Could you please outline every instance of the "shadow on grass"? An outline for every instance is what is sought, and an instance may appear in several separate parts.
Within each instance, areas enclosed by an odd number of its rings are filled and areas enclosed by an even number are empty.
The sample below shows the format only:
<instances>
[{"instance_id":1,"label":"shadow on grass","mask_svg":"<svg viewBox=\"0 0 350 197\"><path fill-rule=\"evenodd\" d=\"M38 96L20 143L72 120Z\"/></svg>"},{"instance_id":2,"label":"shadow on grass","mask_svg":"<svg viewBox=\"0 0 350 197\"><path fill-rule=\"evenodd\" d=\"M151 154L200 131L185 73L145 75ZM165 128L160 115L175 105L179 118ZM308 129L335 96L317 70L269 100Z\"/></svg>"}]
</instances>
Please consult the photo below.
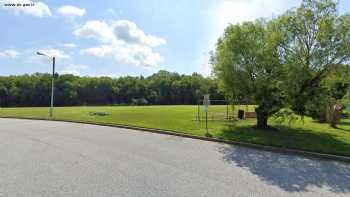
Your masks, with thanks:
<instances>
[{"instance_id":1,"label":"shadow on grass","mask_svg":"<svg viewBox=\"0 0 350 197\"><path fill-rule=\"evenodd\" d=\"M287 192L303 192L312 191L315 187L322 188L335 193L341 193L346 194L350 193L350 165L342 163L327 161L315 160L297 156L280 154L281 153L276 153L234 146L229 146L227 147L221 147L219 151L223 153L223 157L225 161L249 170L253 174L257 176L268 184L276 186Z\"/></svg>"},{"instance_id":2,"label":"shadow on grass","mask_svg":"<svg viewBox=\"0 0 350 197\"><path fill-rule=\"evenodd\" d=\"M345 129L345 128L342 128L343 125L340 124L339 126L338 125L336 129L342 130L341 131L346 131L346 132L350 132L350 129ZM339 127L340 126L340 127Z\"/></svg>"},{"instance_id":3,"label":"shadow on grass","mask_svg":"<svg viewBox=\"0 0 350 197\"><path fill-rule=\"evenodd\" d=\"M326 188L332 192L341 193L350 193L350 165L345 163L341 163L307 158L300 156L277 153L252 149L248 148L233 146L219 148L225 161L247 169L252 173L258 176L269 184L277 186L286 191L290 192L309 191L311 186L315 186L321 188ZM320 133L298 128L296 129L280 126L277 131L263 131L257 130L249 126L232 126L221 132L220 137L223 138L261 144L319 152L336 154L350 156L350 145L337 139L336 136L329 133Z\"/></svg>"},{"instance_id":4,"label":"shadow on grass","mask_svg":"<svg viewBox=\"0 0 350 197\"><path fill-rule=\"evenodd\" d=\"M338 125L345 126L350 126L350 122L342 122L338 123Z\"/></svg>"},{"instance_id":5,"label":"shadow on grass","mask_svg":"<svg viewBox=\"0 0 350 197\"><path fill-rule=\"evenodd\" d=\"M223 139L227 139L246 142L254 143L258 144L269 145L286 148L296 149L315 152L333 154L346 156L350 156L350 144L338 139L340 137L334 134L336 133L326 132L316 132L311 130L300 128L292 128L284 126L278 126L276 130L268 131L264 131L255 129L251 126L240 126L230 125L225 129L220 132L217 137Z\"/></svg>"},{"instance_id":6,"label":"shadow on grass","mask_svg":"<svg viewBox=\"0 0 350 197\"><path fill-rule=\"evenodd\" d=\"M350 127L349 116L347 115L348 116L344 116L342 120L338 123L337 124L335 128L336 129L338 129L344 131L350 131ZM316 120L312 120L313 123L320 124L324 124L329 125L329 123L325 122L321 122ZM342 127L344 127L349 127L346 129Z\"/></svg>"},{"instance_id":7,"label":"shadow on grass","mask_svg":"<svg viewBox=\"0 0 350 197\"><path fill-rule=\"evenodd\" d=\"M343 131L347 131L350 132L350 123L349 119L343 119L337 124L336 129L338 129Z\"/></svg>"}]
</instances>

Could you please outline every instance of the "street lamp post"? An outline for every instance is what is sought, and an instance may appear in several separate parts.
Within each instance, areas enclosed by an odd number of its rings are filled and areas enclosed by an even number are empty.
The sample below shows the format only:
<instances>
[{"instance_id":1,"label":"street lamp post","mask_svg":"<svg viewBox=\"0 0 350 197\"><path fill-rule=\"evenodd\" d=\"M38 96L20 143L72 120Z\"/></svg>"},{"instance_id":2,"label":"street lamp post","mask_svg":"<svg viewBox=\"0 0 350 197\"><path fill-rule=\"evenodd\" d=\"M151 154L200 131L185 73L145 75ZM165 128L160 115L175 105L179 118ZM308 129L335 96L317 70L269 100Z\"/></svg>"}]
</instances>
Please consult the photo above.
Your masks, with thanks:
<instances>
[{"instance_id":1,"label":"street lamp post","mask_svg":"<svg viewBox=\"0 0 350 197\"><path fill-rule=\"evenodd\" d=\"M54 99L54 86L55 70L55 58L56 57L51 57L43 53L39 52L37 52L37 55L45 56L50 58L50 59L52 58L52 73L51 90L51 100L49 113L51 119L53 115Z\"/></svg>"},{"instance_id":2,"label":"street lamp post","mask_svg":"<svg viewBox=\"0 0 350 197\"><path fill-rule=\"evenodd\" d=\"M55 57L52 57L52 75L51 90L51 99L50 112L50 116L52 119L53 113L54 97L54 87L55 71Z\"/></svg>"}]
</instances>

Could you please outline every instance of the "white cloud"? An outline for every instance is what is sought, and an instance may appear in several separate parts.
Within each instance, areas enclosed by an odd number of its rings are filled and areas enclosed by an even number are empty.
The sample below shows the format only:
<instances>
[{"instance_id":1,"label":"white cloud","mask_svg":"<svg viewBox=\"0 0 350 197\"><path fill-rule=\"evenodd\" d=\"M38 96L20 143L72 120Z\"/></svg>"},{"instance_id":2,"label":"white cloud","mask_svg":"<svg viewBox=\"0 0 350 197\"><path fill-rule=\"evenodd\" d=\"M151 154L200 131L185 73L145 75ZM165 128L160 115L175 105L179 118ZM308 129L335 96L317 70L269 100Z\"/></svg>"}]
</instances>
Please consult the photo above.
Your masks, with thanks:
<instances>
[{"instance_id":1,"label":"white cloud","mask_svg":"<svg viewBox=\"0 0 350 197\"><path fill-rule=\"evenodd\" d=\"M161 45L166 44L166 43L165 39L161 38L151 35L146 35L142 30L138 28L136 24L130 21L126 20L120 20L116 21L113 21L111 25L114 32L114 34L118 39L122 40L126 43L128 43L133 44L133 43L145 45L154 47L157 46Z\"/></svg>"},{"instance_id":2,"label":"white cloud","mask_svg":"<svg viewBox=\"0 0 350 197\"><path fill-rule=\"evenodd\" d=\"M88 69L89 67L88 65L80 64L70 64L64 68L61 72L62 74L66 74L81 75L81 71Z\"/></svg>"},{"instance_id":3,"label":"white cloud","mask_svg":"<svg viewBox=\"0 0 350 197\"><path fill-rule=\"evenodd\" d=\"M110 25L103 21L94 20L92 21L87 21L85 25L78 29L74 31L75 36L90 38L94 38L104 43L109 43L122 42L130 44L146 45L147 46L153 47L161 45L166 44L165 39L161 38L151 35L147 35L139 28L138 28L136 24L128 20L124 20L112 21Z\"/></svg>"},{"instance_id":4,"label":"white cloud","mask_svg":"<svg viewBox=\"0 0 350 197\"><path fill-rule=\"evenodd\" d=\"M64 43L63 46L67 48L76 48L76 45L73 43Z\"/></svg>"},{"instance_id":5,"label":"white cloud","mask_svg":"<svg viewBox=\"0 0 350 197\"><path fill-rule=\"evenodd\" d=\"M63 51L58 49L46 48L47 49L42 49L38 51L42 53L43 53L51 57L54 57L62 59L70 59L70 55L67 54Z\"/></svg>"},{"instance_id":6,"label":"white cloud","mask_svg":"<svg viewBox=\"0 0 350 197\"><path fill-rule=\"evenodd\" d=\"M30 0L0 0L0 4L1 3L3 8L10 11L14 12L15 14L19 14L21 13L39 17L49 16L53 16L52 15L50 8L44 3L39 1L38 2L34 2ZM27 4L31 4L28 6L23 6ZM21 4L21 6L17 6L17 4ZM8 6L5 6L5 4L8 4Z\"/></svg>"},{"instance_id":7,"label":"white cloud","mask_svg":"<svg viewBox=\"0 0 350 197\"><path fill-rule=\"evenodd\" d=\"M79 37L92 38L96 39L101 42L105 43L109 43L114 42L116 38L115 39L112 28L105 22L104 21L92 20L93 21L88 21L80 28L74 31L74 35L78 36Z\"/></svg>"},{"instance_id":8,"label":"white cloud","mask_svg":"<svg viewBox=\"0 0 350 197\"><path fill-rule=\"evenodd\" d=\"M166 43L165 39L150 35L145 34L142 30L138 28L136 24L130 21L125 20L113 21L109 24L103 21L95 21L87 21L86 24L80 28L74 31L74 34L79 37L92 38L102 43L102 45L95 47L85 49L81 51L81 54L93 55L99 57L112 57L118 62L145 67L156 67L163 60L162 56L158 53L153 52L152 48Z\"/></svg>"},{"instance_id":9,"label":"white cloud","mask_svg":"<svg viewBox=\"0 0 350 197\"><path fill-rule=\"evenodd\" d=\"M61 15L65 17L73 18L79 16L84 16L86 14L86 10L81 8L76 7L74 6L66 5L64 6L60 6L62 7L58 8L57 12Z\"/></svg>"},{"instance_id":10,"label":"white cloud","mask_svg":"<svg viewBox=\"0 0 350 197\"><path fill-rule=\"evenodd\" d=\"M85 49L81 51L81 54L88 55L92 55L98 57L106 57L113 58L117 61L128 64L133 65L145 67L156 67L159 63L163 61L163 57L158 53L153 52L151 48L149 47L137 45L119 44L113 45L103 45L95 47Z\"/></svg>"},{"instance_id":11,"label":"white cloud","mask_svg":"<svg viewBox=\"0 0 350 197\"><path fill-rule=\"evenodd\" d=\"M108 56L113 54L113 47L110 45L101 45L101 46L89 48L81 50L81 54L86 55L91 55L99 57L103 57Z\"/></svg>"},{"instance_id":12,"label":"white cloud","mask_svg":"<svg viewBox=\"0 0 350 197\"><path fill-rule=\"evenodd\" d=\"M0 58L5 58L14 59L16 58L21 54L17 51L12 49L8 49L6 50L0 51Z\"/></svg>"}]
</instances>

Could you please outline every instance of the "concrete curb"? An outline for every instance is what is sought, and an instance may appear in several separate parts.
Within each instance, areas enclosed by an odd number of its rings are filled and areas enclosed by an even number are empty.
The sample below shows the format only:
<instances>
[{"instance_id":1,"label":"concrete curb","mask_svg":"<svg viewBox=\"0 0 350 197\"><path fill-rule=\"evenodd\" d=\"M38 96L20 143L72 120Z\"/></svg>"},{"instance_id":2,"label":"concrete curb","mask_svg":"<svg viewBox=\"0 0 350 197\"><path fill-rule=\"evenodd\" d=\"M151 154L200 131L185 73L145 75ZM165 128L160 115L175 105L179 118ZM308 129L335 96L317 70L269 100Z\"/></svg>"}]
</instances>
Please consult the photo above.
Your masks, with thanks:
<instances>
[{"instance_id":1,"label":"concrete curb","mask_svg":"<svg viewBox=\"0 0 350 197\"><path fill-rule=\"evenodd\" d=\"M263 145L237 141L220 139L218 138L212 138L187 134L182 132L169 130L165 130L149 128L139 127L119 124L97 123L85 121L74 121L68 120L52 119L38 118L16 117L0 117L0 118L15 119L38 120L50 121L63 122L76 123L93 125L113 127L120 128L129 129L147 132L176 136L201 140L221 143L242 146L262 150L275 152L293 155L301 155L306 157L310 157L320 159L331 160L345 162L350 163L350 157L346 156L328 154L312 152L286 148Z\"/></svg>"}]
</instances>

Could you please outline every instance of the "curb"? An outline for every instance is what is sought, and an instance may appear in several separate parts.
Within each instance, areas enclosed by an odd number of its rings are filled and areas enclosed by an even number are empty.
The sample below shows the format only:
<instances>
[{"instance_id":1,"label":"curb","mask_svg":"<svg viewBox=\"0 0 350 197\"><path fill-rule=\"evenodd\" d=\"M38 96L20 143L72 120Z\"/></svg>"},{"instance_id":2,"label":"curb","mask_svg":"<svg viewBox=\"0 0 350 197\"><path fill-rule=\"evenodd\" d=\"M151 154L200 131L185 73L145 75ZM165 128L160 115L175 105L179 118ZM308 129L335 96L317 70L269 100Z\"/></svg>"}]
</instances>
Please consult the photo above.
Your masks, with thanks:
<instances>
[{"instance_id":1,"label":"curb","mask_svg":"<svg viewBox=\"0 0 350 197\"><path fill-rule=\"evenodd\" d=\"M92 125L105 126L119 128L136 130L146 132L176 136L181 137L201 140L206 141L215 142L252 148L262 150L293 155L300 155L306 157L310 157L320 159L338 161L350 163L350 157L346 156L337 155L321 153L312 152L286 148L263 145L237 141L220 139L218 138L212 138L188 134L178 131L158 129L149 128L133 126L126 125L120 124L98 123L89 122L81 121L77 121L54 119L37 118L19 117L6 117L0 117L0 118L9 119L14 119L37 120L50 121L61 122L76 123Z\"/></svg>"}]
</instances>

